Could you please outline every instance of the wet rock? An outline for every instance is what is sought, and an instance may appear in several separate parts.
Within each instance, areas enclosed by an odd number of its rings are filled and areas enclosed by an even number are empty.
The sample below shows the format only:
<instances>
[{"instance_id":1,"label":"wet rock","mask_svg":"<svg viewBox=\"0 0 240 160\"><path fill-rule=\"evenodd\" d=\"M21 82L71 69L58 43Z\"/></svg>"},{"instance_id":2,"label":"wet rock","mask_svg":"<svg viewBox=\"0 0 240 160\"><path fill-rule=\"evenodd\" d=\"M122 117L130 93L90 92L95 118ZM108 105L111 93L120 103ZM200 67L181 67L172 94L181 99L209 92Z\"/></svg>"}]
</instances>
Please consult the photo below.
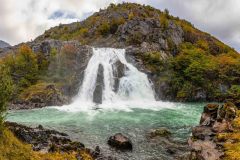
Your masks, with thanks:
<instances>
[{"instance_id":1,"label":"wet rock","mask_svg":"<svg viewBox=\"0 0 240 160\"><path fill-rule=\"evenodd\" d=\"M194 98L196 100L206 100L207 96L207 95L206 91L202 90L199 91L198 90Z\"/></svg>"},{"instance_id":2,"label":"wet rock","mask_svg":"<svg viewBox=\"0 0 240 160\"><path fill-rule=\"evenodd\" d=\"M98 103L96 104L101 104L102 102L102 94L104 86L104 74L103 76L104 69L102 65L100 63L98 70L97 78L96 83L96 87L93 93L93 102Z\"/></svg>"},{"instance_id":3,"label":"wet rock","mask_svg":"<svg viewBox=\"0 0 240 160\"><path fill-rule=\"evenodd\" d=\"M32 147L34 151L50 152L54 152L58 151L67 152L76 151L80 150L84 148L83 144L79 142L75 142L71 141L68 135L64 133L58 132L59 131L45 129L41 126L36 128L33 128L22 125L15 123L10 122L6 122L6 126L13 132L15 136L25 143L32 144Z\"/></svg>"},{"instance_id":4,"label":"wet rock","mask_svg":"<svg viewBox=\"0 0 240 160\"><path fill-rule=\"evenodd\" d=\"M120 133L118 133L110 137L109 138L107 143L111 146L121 150L132 150L132 144L131 140L122 134Z\"/></svg>"},{"instance_id":5,"label":"wet rock","mask_svg":"<svg viewBox=\"0 0 240 160\"><path fill-rule=\"evenodd\" d=\"M124 64L119 61L115 62L113 66L114 66L113 70L114 82L115 80L114 85L114 91L117 92L119 87L120 78L121 78L125 75L125 71L126 67Z\"/></svg>"},{"instance_id":6,"label":"wet rock","mask_svg":"<svg viewBox=\"0 0 240 160\"><path fill-rule=\"evenodd\" d=\"M150 132L150 136L151 138L158 137L167 137L171 135L171 132L166 128L158 128L160 129L156 129Z\"/></svg>"}]
</instances>

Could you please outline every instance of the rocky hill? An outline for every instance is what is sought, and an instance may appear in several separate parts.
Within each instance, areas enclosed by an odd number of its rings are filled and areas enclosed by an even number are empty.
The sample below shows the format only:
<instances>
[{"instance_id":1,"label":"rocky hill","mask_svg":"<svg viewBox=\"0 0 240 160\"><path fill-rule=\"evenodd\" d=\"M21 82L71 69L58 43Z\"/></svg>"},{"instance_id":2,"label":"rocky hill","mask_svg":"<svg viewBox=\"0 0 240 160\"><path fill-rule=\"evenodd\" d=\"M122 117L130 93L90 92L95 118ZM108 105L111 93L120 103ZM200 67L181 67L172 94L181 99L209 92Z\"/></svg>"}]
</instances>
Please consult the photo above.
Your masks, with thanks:
<instances>
[{"instance_id":1,"label":"rocky hill","mask_svg":"<svg viewBox=\"0 0 240 160\"><path fill-rule=\"evenodd\" d=\"M1 40L0 41L0 48L10 47L11 46L7 43Z\"/></svg>"},{"instance_id":2,"label":"rocky hill","mask_svg":"<svg viewBox=\"0 0 240 160\"><path fill-rule=\"evenodd\" d=\"M197 29L190 23L177 17L170 16L168 10L162 11L158 10L150 6L146 6L133 3L124 3L116 5L112 4L107 8L95 13L83 21L54 27L48 30L42 35L38 37L32 42L22 44L0 52L1 56L9 53L16 54L15 59L10 56L5 56L1 63L9 66L12 80L16 83L15 87L14 98L15 104L10 108L20 108L24 108L26 102L30 108L39 107L43 107L50 104L60 105L68 102L76 94L81 81L82 74L91 54L91 46L100 47L108 47L125 48L127 59L131 61L138 69L146 73L152 82L156 93L156 98L163 100L178 101L222 101L238 96L240 88L240 56L236 51L210 35ZM26 58L25 53L31 58L33 63L29 64ZM25 67L24 71L20 69ZM19 63L19 67L15 66Z\"/></svg>"},{"instance_id":3,"label":"rocky hill","mask_svg":"<svg viewBox=\"0 0 240 160\"><path fill-rule=\"evenodd\" d=\"M134 59L138 62L136 65L147 73L149 73L149 77L153 81L158 98L169 100L186 101L207 100L209 101L214 100L221 101L228 96L231 88L236 88L240 81L240 56L236 51L209 34L201 31L196 28L190 23L177 17L170 16L168 10L162 11L158 10L150 6L146 6L133 3L124 3L116 5L112 4L106 9L101 10L83 21L65 25L60 25L50 29L36 39L36 41L40 41L48 39L67 40L76 40L83 44L94 46L107 47L115 47L126 48L129 55L133 55Z\"/></svg>"}]
</instances>

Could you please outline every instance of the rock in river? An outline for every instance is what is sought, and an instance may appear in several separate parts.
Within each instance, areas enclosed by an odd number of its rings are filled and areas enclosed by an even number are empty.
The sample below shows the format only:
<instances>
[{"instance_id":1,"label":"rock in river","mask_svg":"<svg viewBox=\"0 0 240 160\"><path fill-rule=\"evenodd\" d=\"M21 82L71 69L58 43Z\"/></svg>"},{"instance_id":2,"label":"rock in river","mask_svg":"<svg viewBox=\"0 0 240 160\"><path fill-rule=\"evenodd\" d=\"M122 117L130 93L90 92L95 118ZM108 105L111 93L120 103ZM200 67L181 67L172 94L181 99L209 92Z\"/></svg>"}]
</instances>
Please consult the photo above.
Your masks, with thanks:
<instances>
[{"instance_id":1,"label":"rock in river","mask_svg":"<svg viewBox=\"0 0 240 160\"><path fill-rule=\"evenodd\" d=\"M153 130L150 132L150 136L151 138L158 137L167 137L171 135L171 132L166 128L161 128Z\"/></svg>"},{"instance_id":2,"label":"rock in river","mask_svg":"<svg viewBox=\"0 0 240 160\"><path fill-rule=\"evenodd\" d=\"M118 149L123 150L132 150L132 144L131 140L122 134L120 133L118 133L114 135L110 137L109 136L108 143L109 145Z\"/></svg>"}]
</instances>

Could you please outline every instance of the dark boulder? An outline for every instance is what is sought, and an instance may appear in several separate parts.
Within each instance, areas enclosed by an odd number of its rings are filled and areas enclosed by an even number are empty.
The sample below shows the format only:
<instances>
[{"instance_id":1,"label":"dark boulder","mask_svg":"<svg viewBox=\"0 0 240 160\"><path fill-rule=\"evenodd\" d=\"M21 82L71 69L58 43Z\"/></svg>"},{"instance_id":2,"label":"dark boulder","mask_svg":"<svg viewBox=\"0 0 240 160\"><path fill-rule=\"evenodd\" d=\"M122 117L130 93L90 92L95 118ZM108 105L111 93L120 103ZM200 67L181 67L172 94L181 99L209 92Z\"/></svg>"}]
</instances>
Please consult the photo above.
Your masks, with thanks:
<instances>
[{"instance_id":1,"label":"dark boulder","mask_svg":"<svg viewBox=\"0 0 240 160\"><path fill-rule=\"evenodd\" d=\"M110 137L109 138L107 143L111 146L121 150L132 150L132 144L131 140L122 134L120 133L118 133Z\"/></svg>"}]
</instances>

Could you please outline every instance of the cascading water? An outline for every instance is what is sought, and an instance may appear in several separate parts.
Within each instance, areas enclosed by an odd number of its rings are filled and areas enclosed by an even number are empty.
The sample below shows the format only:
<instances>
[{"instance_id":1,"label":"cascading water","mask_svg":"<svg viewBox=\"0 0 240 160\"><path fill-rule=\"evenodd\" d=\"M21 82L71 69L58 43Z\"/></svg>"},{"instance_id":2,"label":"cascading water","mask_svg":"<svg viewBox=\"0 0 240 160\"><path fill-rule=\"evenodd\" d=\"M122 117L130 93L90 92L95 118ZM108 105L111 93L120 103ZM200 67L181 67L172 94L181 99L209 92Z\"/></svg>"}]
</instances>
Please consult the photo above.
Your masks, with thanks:
<instances>
[{"instance_id":1,"label":"cascading water","mask_svg":"<svg viewBox=\"0 0 240 160\"><path fill-rule=\"evenodd\" d=\"M147 107L153 109L152 107L157 106L159 107L159 103L156 102L154 96L154 92L148 79L146 74L141 72L135 67L132 64L128 63L125 57L125 49L101 48L93 48L93 54L88 64L84 74L84 78L78 94L75 98L74 102L70 106L60 107L64 110L66 109L71 111L80 110L90 110L95 108L110 109L121 109L128 110L131 108L145 108ZM95 99L100 99L99 104L95 104Z\"/></svg>"},{"instance_id":2,"label":"cascading water","mask_svg":"<svg viewBox=\"0 0 240 160\"><path fill-rule=\"evenodd\" d=\"M103 103L107 103L112 102L119 100L139 100L143 99L154 100L154 95L150 84L147 77L144 73L139 72L135 67L126 61L125 56L125 49L100 48L93 48L93 55L89 62L85 72L83 83L78 98L82 101L92 101L93 97L93 93L96 87L96 83L99 65L103 65L103 77L104 81L103 94ZM114 91L114 86L115 80L114 73L118 72L116 65L117 61L124 65L124 75L120 79L119 88L116 94Z\"/></svg>"}]
</instances>

